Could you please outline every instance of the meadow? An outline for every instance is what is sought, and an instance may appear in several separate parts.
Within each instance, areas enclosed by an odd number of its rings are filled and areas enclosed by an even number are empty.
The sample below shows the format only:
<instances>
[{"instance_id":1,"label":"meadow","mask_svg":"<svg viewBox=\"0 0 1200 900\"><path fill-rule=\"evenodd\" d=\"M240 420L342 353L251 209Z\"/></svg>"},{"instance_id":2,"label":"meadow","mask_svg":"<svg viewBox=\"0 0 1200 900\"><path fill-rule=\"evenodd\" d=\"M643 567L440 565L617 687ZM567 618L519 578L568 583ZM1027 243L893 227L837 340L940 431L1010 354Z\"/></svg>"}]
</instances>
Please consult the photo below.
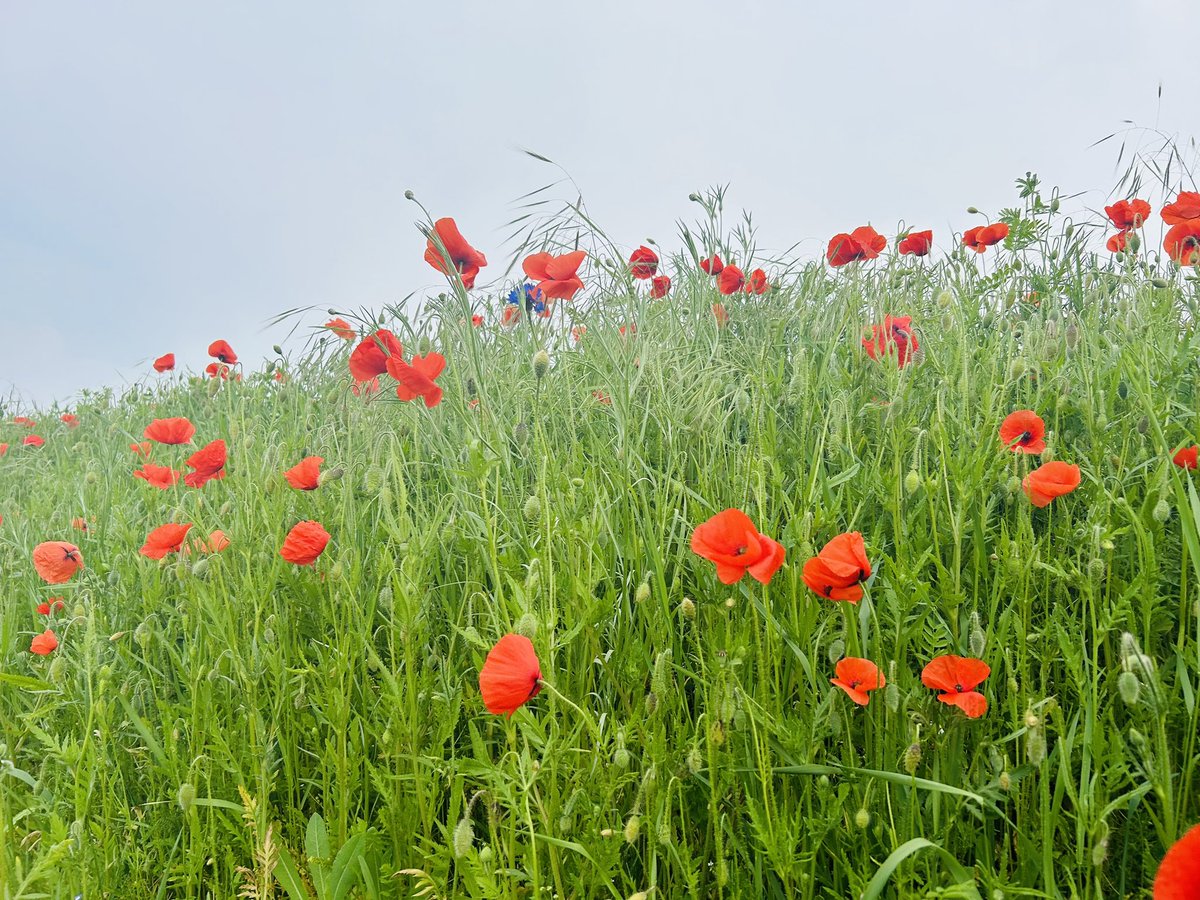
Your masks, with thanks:
<instances>
[{"instance_id":1,"label":"meadow","mask_svg":"<svg viewBox=\"0 0 1200 900\"><path fill-rule=\"evenodd\" d=\"M447 272L446 292L383 311L291 310L292 349L254 371L217 342L208 374L154 373L127 389L88 389L68 408L4 410L0 438L0 894L2 898L611 898L1148 897L1164 853L1200 819L1200 501L1193 478L1200 427L1197 236L1164 248L1159 210L1178 186L1138 186L1154 208L1123 226L1066 214L1059 194L1026 175L1010 210L968 216L983 249L937 233L929 257L857 230L838 236L820 259L773 258L757 251L750 219L726 221L723 191L694 196L698 217L669 249L611 244L578 206L534 208L514 260L550 250L490 289L472 286L483 255L428 219L430 264ZM1018 410L1034 415L1005 439L1001 423ZM957 665L943 685L929 664L948 655ZM195 427L185 436L153 422L178 417Z\"/></svg>"}]
</instances>

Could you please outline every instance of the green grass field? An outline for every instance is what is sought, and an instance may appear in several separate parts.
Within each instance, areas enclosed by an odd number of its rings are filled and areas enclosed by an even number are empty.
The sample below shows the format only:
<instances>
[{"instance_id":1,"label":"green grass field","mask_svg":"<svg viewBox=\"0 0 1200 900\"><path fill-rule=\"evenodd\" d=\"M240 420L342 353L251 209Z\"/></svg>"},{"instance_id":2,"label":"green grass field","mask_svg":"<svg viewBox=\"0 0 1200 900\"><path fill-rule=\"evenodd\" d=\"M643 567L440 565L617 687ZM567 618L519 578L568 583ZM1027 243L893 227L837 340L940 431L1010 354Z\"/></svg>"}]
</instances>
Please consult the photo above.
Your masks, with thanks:
<instances>
[{"instance_id":1,"label":"green grass field","mask_svg":"<svg viewBox=\"0 0 1200 900\"><path fill-rule=\"evenodd\" d=\"M373 400L351 394L347 343L321 329L326 310L290 314L296 349L241 381L152 374L130 389L85 391L69 429L55 410L6 410L0 476L0 897L16 898L735 897L1147 897L1164 850L1200 819L1200 593L1200 494L1171 455L1200 438L1200 290L1192 270L1156 257L1157 207L1138 254L1096 251L1100 225L1070 222L1051 193L1025 181L1004 242L979 255L943 236L938 262L894 255L848 266L763 260L772 290L723 297L697 262L709 253L748 263L751 233L723 226L720 192L700 197L701 219L662 262L675 283L663 300L629 277L622 253L580 220L556 219L551 240L590 250L581 300L501 326L503 298L453 282L409 317L394 309L377 318L413 353L435 350L447 358L439 406L399 402L387 375ZM696 525L733 506L786 549L786 563L765 585L749 577L727 587L689 544ZM191 446L153 446L153 463L176 467L212 439L228 442L225 479L158 489L131 474L143 461L129 449L154 418L188 417L197 428ZM510 717L488 713L479 694L479 670L495 641L513 631L533 640L547 687ZM836 534L861 531L873 570L858 604L818 597L801 578L805 562ZM971 719L920 682L922 667L943 653L984 659L987 713ZM228 549L147 559L138 552L151 529L172 521L228 535ZM907 315L920 344L908 366L863 352L863 327ZM1080 487L1037 509L1022 490L1023 476L1049 459L1080 466ZM67 584L46 585L30 561L34 546L55 539L78 544L86 566ZM829 681L843 656L873 659L888 682L861 708ZM320 521L332 539L314 566L294 566L278 554L289 528L302 519ZM1040 458L1004 449L1000 421L1024 408L1045 419L1047 448ZM295 491L281 474L309 454L325 458L317 490ZM35 418L44 447L25 447L18 412ZM28 651L47 627L60 644L46 657ZM375 318L339 309L362 336ZM203 343L222 336L216 323L197 323Z\"/></svg>"}]
</instances>

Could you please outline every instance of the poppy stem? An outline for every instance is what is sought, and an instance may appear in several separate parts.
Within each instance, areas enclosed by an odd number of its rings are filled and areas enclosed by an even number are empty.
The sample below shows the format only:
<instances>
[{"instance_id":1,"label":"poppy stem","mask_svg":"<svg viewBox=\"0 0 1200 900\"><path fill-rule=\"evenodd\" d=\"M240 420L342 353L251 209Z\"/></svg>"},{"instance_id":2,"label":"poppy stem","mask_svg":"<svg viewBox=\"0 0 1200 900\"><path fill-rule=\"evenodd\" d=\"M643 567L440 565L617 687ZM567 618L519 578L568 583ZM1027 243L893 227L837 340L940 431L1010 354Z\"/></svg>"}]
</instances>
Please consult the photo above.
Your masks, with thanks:
<instances>
[{"instance_id":1,"label":"poppy stem","mask_svg":"<svg viewBox=\"0 0 1200 900\"><path fill-rule=\"evenodd\" d=\"M554 688L552 684L540 679L538 683L542 690L551 695L579 714L597 742L600 743L601 737L599 729L590 714Z\"/></svg>"}]
</instances>

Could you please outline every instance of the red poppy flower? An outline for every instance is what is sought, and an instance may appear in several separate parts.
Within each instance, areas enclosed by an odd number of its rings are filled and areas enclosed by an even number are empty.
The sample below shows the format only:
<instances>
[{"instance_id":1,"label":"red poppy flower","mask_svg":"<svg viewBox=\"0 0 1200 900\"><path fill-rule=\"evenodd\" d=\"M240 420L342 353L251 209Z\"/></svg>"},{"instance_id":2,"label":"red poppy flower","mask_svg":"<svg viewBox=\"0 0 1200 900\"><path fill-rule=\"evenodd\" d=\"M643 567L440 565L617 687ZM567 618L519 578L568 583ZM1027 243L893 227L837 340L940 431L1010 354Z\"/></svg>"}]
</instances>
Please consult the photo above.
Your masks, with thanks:
<instances>
[{"instance_id":1,"label":"red poppy flower","mask_svg":"<svg viewBox=\"0 0 1200 900\"><path fill-rule=\"evenodd\" d=\"M160 373L171 371L175 368L176 361L174 353L167 353L154 360L153 364L153 368Z\"/></svg>"},{"instance_id":2,"label":"red poppy flower","mask_svg":"<svg viewBox=\"0 0 1200 900\"><path fill-rule=\"evenodd\" d=\"M641 280L648 279L654 276L657 270L659 258L653 250L643 245L638 247L631 255L629 262L630 270L633 277Z\"/></svg>"},{"instance_id":3,"label":"red poppy flower","mask_svg":"<svg viewBox=\"0 0 1200 900\"><path fill-rule=\"evenodd\" d=\"M317 489L320 484L320 466L324 459L318 456L308 456L295 466L285 471L284 476L292 487L299 490L310 491Z\"/></svg>"},{"instance_id":4,"label":"red poppy flower","mask_svg":"<svg viewBox=\"0 0 1200 900\"><path fill-rule=\"evenodd\" d=\"M707 274L714 276L719 275L724 268L724 264L718 254L714 254L709 258L700 261L700 268Z\"/></svg>"},{"instance_id":5,"label":"red poppy flower","mask_svg":"<svg viewBox=\"0 0 1200 900\"><path fill-rule=\"evenodd\" d=\"M293 526L287 535L279 553L286 561L302 566L312 565L325 549L330 539L329 533L317 521L302 521Z\"/></svg>"},{"instance_id":6,"label":"red poppy flower","mask_svg":"<svg viewBox=\"0 0 1200 900\"><path fill-rule=\"evenodd\" d=\"M349 358L349 367L352 377L358 382L365 382L386 372L388 358L402 356L402 345L390 330L380 329L367 337L354 349Z\"/></svg>"},{"instance_id":7,"label":"red poppy flower","mask_svg":"<svg viewBox=\"0 0 1200 900\"><path fill-rule=\"evenodd\" d=\"M528 277L539 282L537 286L545 298L571 300L577 291L583 289L583 283L576 273L579 267L587 256L586 251L578 250L557 257L547 252L533 254L523 261L523 270Z\"/></svg>"},{"instance_id":8,"label":"red poppy flower","mask_svg":"<svg viewBox=\"0 0 1200 900\"><path fill-rule=\"evenodd\" d=\"M352 383L350 389L352 394L356 396L361 396L369 399L382 391L378 377L371 377L368 381L360 382L356 381Z\"/></svg>"},{"instance_id":9,"label":"red poppy flower","mask_svg":"<svg viewBox=\"0 0 1200 900\"><path fill-rule=\"evenodd\" d=\"M227 380L230 372L230 366L222 363L212 362L207 365L205 371L210 378L219 378L223 380Z\"/></svg>"},{"instance_id":10,"label":"red poppy flower","mask_svg":"<svg viewBox=\"0 0 1200 900\"><path fill-rule=\"evenodd\" d=\"M21 425L31 429L36 427L36 422L28 417L22 416L18 416L13 419L13 424Z\"/></svg>"},{"instance_id":11,"label":"red poppy flower","mask_svg":"<svg viewBox=\"0 0 1200 900\"><path fill-rule=\"evenodd\" d=\"M725 307L720 303L715 303L712 307L712 311L717 323L718 327L725 327L730 319L729 315Z\"/></svg>"},{"instance_id":12,"label":"red poppy flower","mask_svg":"<svg viewBox=\"0 0 1200 900\"><path fill-rule=\"evenodd\" d=\"M576 325L572 327L571 332L574 342L578 343L582 341L587 329L585 325Z\"/></svg>"},{"instance_id":13,"label":"red poppy flower","mask_svg":"<svg viewBox=\"0 0 1200 900\"><path fill-rule=\"evenodd\" d=\"M227 459L227 450L225 440L219 439L211 442L191 455L186 461L186 465L194 470L183 478L186 486L197 488L203 487L209 480L219 480L225 477L224 467Z\"/></svg>"},{"instance_id":14,"label":"red poppy flower","mask_svg":"<svg viewBox=\"0 0 1200 900\"><path fill-rule=\"evenodd\" d=\"M35 434L31 434L26 436L21 443L26 446L39 447L43 446L45 444L45 440L41 437Z\"/></svg>"},{"instance_id":15,"label":"red poppy flower","mask_svg":"<svg viewBox=\"0 0 1200 900\"><path fill-rule=\"evenodd\" d=\"M1200 192L1181 192L1174 203L1164 206L1160 212L1161 216L1165 223L1169 225L1192 224L1200 222Z\"/></svg>"},{"instance_id":16,"label":"red poppy flower","mask_svg":"<svg viewBox=\"0 0 1200 900\"><path fill-rule=\"evenodd\" d=\"M167 523L154 529L148 535L146 541L139 551L142 555L152 559L162 559L169 553L179 552L188 531L193 525L183 524Z\"/></svg>"},{"instance_id":17,"label":"red poppy flower","mask_svg":"<svg viewBox=\"0 0 1200 900\"><path fill-rule=\"evenodd\" d=\"M503 327L510 328L514 327L520 319L522 314L522 310L520 306L511 304L506 304L503 310L501 318L501 323Z\"/></svg>"},{"instance_id":18,"label":"red poppy flower","mask_svg":"<svg viewBox=\"0 0 1200 900\"><path fill-rule=\"evenodd\" d=\"M1182 448L1176 452L1172 458L1173 463L1180 468L1189 469L1196 469L1198 465L1198 458L1200 458L1200 447L1193 445L1194 446Z\"/></svg>"},{"instance_id":19,"label":"red poppy flower","mask_svg":"<svg viewBox=\"0 0 1200 900\"><path fill-rule=\"evenodd\" d=\"M738 509L726 509L695 528L691 540L691 549L697 554L715 564L717 577L723 584L732 584L738 581L748 572L755 579L764 584L768 583L784 561L785 550L782 545L760 533L746 514Z\"/></svg>"},{"instance_id":20,"label":"red poppy flower","mask_svg":"<svg viewBox=\"0 0 1200 900\"><path fill-rule=\"evenodd\" d=\"M500 639L488 653L479 675L480 694L488 711L493 714L510 716L519 708L539 693L541 678L540 665L531 641L522 635L508 634Z\"/></svg>"},{"instance_id":21,"label":"red poppy flower","mask_svg":"<svg viewBox=\"0 0 1200 900\"><path fill-rule=\"evenodd\" d=\"M830 679L831 683L840 688L857 704L861 706L867 705L869 700L868 691L886 687L886 680L872 661L862 658L848 657L840 660L835 667L836 678Z\"/></svg>"},{"instance_id":22,"label":"red poppy flower","mask_svg":"<svg viewBox=\"0 0 1200 900\"><path fill-rule=\"evenodd\" d=\"M1019 410L1008 415L1001 424L999 431L1000 439L1006 449L1029 454L1038 454L1044 452L1046 445L1044 440L1045 428L1043 420L1032 410Z\"/></svg>"},{"instance_id":23,"label":"red poppy flower","mask_svg":"<svg viewBox=\"0 0 1200 900\"><path fill-rule=\"evenodd\" d=\"M78 417L72 414L65 414L60 417L60 420L70 428L73 429L78 427L80 423Z\"/></svg>"},{"instance_id":24,"label":"red poppy flower","mask_svg":"<svg viewBox=\"0 0 1200 900\"><path fill-rule=\"evenodd\" d=\"M611 397L603 391L597 390L593 392L593 397L600 403L606 405L611 405L612 401Z\"/></svg>"},{"instance_id":25,"label":"red poppy flower","mask_svg":"<svg viewBox=\"0 0 1200 900\"><path fill-rule=\"evenodd\" d=\"M60 584L69 581L84 565L82 554L78 547L67 542L59 541L42 542L35 547L32 556L34 566L37 573L48 584Z\"/></svg>"},{"instance_id":26,"label":"red poppy flower","mask_svg":"<svg viewBox=\"0 0 1200 900\"><path fill-rule=\"evenodd\" d=\"M355 339L356 333L352 326L342 318L339 317L331 319L321 327L327 329L336 336L345 340L350 341Z\"/></svg>"},{"instance_id":27,"label":"red poppy flower","mask_svg":"<svg viewBox=\"0 0 1200 900\"><path fill-rule=\"evenodd\" d=\"M483 325L484 319L482 315L476 314L471 317L472 326L477 328Z\"/></svg>"},{"instance_id":28,"label":"red poppy flower","mask_svg":"<svg viewBox=\"0 0 1200 900\"><path fill-rule=\"evenodd\" d=\"M862 599L863 593L862 583L870 577L872 571L861 532L839 534L829 541L816 556L811 558L805 563L802 573L803 580L814 593L832 600L855 603Z\"/></svg>"},{"instance_id":29,"label":"red poppy flower","mask_svg":"<svg viewBox=\"0 0 1200 900\"><path fill-rule=\"evenodd\" d=\"M218 529L211 532L208 539L194 539L182 547L183 554L198 553L215 553L223 551L229 546L230 542L224 532Z\"/></svg>"},{"instance_id":30,"label":"red poppy flower","mask_svg":"<svg viewBox=\"0 0 1200 900\"><path fill-rule=\"evenodd\" d=\"M1024 490L1034 506L1041 508L1046 506L1055 498L1069 493L1077 488L1081 479L1079 466L1059 461L1051 461L1042 465L1028 474L1023 481Z\"/></svg>"},{"instance_id":31,"label":"red poppy flower","mask_svg":"<svg viewBox=\"0 0 1200 900\"><path fill-rule=\"evenodd\" d=\"M49 601L40 603L36 608L38 614L49 616L53 611L60 611L64 609L65 605L61 597L51 597Z\"/></svg>"},{"instance_id":32,"label":"red poppy flower","mask_svg":"<svg viewBox=\"0 0 1200 900\"><path fill-rule=\"evenodd\" d=\"M886 247L887 240L869 225L857 228L848 234L843 233L835 235L830 241L827 248L827 260L831 266L838 267L857 260L877 258Z\"/></svg>"},{"instance_id":33,"label":"red poppy flower","mask_svg":"<svg viewBox=\"0 0 1200 900\"><path fill-rule=\"evenodd\" d=\"M898 250L901 255L927 256L932 249L932 229L924 231L910 232L898 243Z\"/></svg>"},{"instance_id":34,"label":"red poppy flower","mask_svg":"<svg viewBox=\"0 0 1200 900\"><path fill-rule=\"evenodd\" d=\"M208 348L208 354L223 363L230 365L235 365L238 361L238 357L226 340L218 340L211 343Z\"/></svg>"},{"instance_id":35,"label":"red poppy flower","mask_svg":"<svg viewBox=\"0 0 1200 900\"><path fill-rule=\"evenodd\" d=\"M432 267L446 275L456 271L461 276L464 287L469 290L474 287L475 280L481 268L488 264L484 254L474 249L460 233L454 219L447 217L438 220L434 223L433 232L441 244L440 248L432 235L428 240L424 258Z\"/></svg>"},{"instance_id":36,"label":"red poppy flower","mask_svg":"<svg viewBox=\"0 0 1200 900\"><path fill-rule=\"evenodd\" d=\"M35 636L32 640L30 648L31 653L42 656L48 656L59 647L59 643L54 631L50 629L46 629L43 633Z\"/></svg>"},{"instance_id":37,"label":"red poppy flower","mask_svg":"<svg viewBox=\"0 0 1200 900\"><path fill-rule=\"evenodd\" d=\"M1172 260L1184 266L1192 266L1200 264L1200 219L1189 221L1174 225L1168 232L1164 240L1164 249Z\"/></svg>"},{"instance_id":38,"label":"red poppy flower","mask_svg":"<svg viewBox=\"0 0 1200 900\"><path fill-rule=\"evenodd\" d=\"M757 268L752 271L746 282L744 289L746 293L750 293L761 295L765 294L769 289L769 285L765 271L761 268Z\"/></svg>"},{"instance_id":39,"label":"red poppy flower","mask_svg":"<svg viewBox=\"0 0 1200 900\"><path fill-rule=\"evenodd\" d=\"M81 517L75 517L72 520L71 526L76 530L87 532L89 528L87 521Z\"/></svg>"},{"instance_id":40,"label":"red poppy flower","mask_svg":"<svg viewBox=\"0 0 1200 900\"><path fill-rule=\"evenodd\" d=\"M896 317L887 315L882 325L872 325L871 336L862 338L862 345L871 360L881 359L892 353L894 348L899 368L905 366L912 356L919 348L919 342L911 327L911 316Z\"/></svg>"},{"instance_id":41,"label":"red poppy flower","mask_svg":"<svg viewBox=\"0 0 1200 900\"><path fill-rule=\"evenodd\" d=\"M652 280L651 285L650 298L659 299L667 296L671 288L671 279L665 275L657 275Z\"/></svg>"},{"instance_id":42,"label":"red poppy flower","mask_svg":"<svg viewBox=\"0 0 1200 900\"><path fill-rule=\"evenodd\" d=\"M970 718L977 718L987 713L988 701L983 694L973 690L990 675L990 667L980 659L945 655L933 659L924 668L921 674L922 683L929 688L941 691L937 699L944 703L957 706Z\"/></svg>"},{"instance_id":43,"label":"red poppy flower","mask_svg":"<svg viewBox=\"0 0 1200 900\"><path fill-rule=\"evenodd\" d=\"M196 429L187 418L179 418L157 419L151 422L144 431L144 437L148 440L169 445L178 445L190 443Z\"/></svg>"},{"instance_id":44,"label":"red poppy flower","mask_svg":"<svg viewBox=\"0 0 1200 900\"><path fill-rule=\"evenodd\" d=\"M133 473L135 477L145 481L154 487L161 489L166 489L177 483L180 473L170 467L147 463Z\"/></svg>"},{"instance_id":45,"label":"red poppy flower","mask_svg":"<svg viewBox=\"0 0 1200 900\"><path fill-rule=\"evenodd\" d=\"M0 443L0 457L2 457L7 453L9 444L5 443Z\"/></svg>"},{"instance_id":46,"label":"red poppy flower","mask_svg":"<svg viewBox=\"0 0 1200 900\"><path fill-rule=\"evenodd\" d=\"M1196 900L1200 895L1200 823L1192 827L1169 848L1159 865L1153 885L1153 900Z\"/></svg>"},{"instance_id":47,"label":"red poppy flower","mask_svg":"<svg viewBox=\"0 0 1200 900\"><path fill-rule=\"evenodd\" d=\"M285 372L281 370L276 370L272 376L273 380L279 383L285 383L287 379Z\"/></svg>"},{"instance_id":48,"label":"red poppy flower","mask_svg":"<svg viewBox=\"0 0 1200 900\"><path fill-rule=\"evenodd\" d=\"M130 449L135 455L139 455L148 458L150 457L152 448L152 442L148 441L141 441L143 442L132 443L129 445Z\"/></svg>"},{"instance_id":49,"label":"red poppy flower","mask_svg":"<svg viewBox=\"0 0 1200 900\"><path fill-rule=\"evenodd\" d=\"M1122 231L1109 237L1106 243L1106 249L1111 253L1123 252L1127 249L1129 236L1129 231Z\"/></svg>"},{"instance_id":50,"label":"red poppy flower","mask_svg":"<svg viewBox=\"0 0 1200 900\"><path fill-rule=\"evenodd\" d=\"M443 394L442 389L436 385L435 380L445 367L446 362L443 356L433 351L423 356L413 356L411 363L406 363L400 355L389 358L387 368L388 373L399 382L396 392L399 399L406 402L421 396L428 409L440 404Z\"/></svg>"},{"instance_id":51,"label":"red poppy flower","mask_svg":"<svg viewBox=\"0 0 1200 900\"><path fill-rule=\"evenodd\" d=\"M719 292L724 295L731 295L742 290L745 284L745 277L743 272L738 266L728 265L723 267L717 277L717 284Z\"/></svg>"},{"instance_id":52,"label":"red poppy flower","mask_svg":"<svg viewBox=\"0 0 1200 900\"><path fill-rule=\"evenodd\" d=\"M970 247L978 253L984 253L989 246L993 246L1006 238L1009 233L1009 225L1002 223L976 227L968 230L964 233L962 240L963 245Z\"/></svg>"},{"instance_id":53,"label":"red poppy flower","mask_svg":"<svg viewBox=\"0 0 1200 900\"><path fill-rule=\"evenodd\" d=\"M1119 229L1127 230L1140 228L1151 214L1151 207L1147 201L1139 199L1121 200L1110 206L1105 206L1105 211L1113 225Z\"/></svg>"},{"instance_id":54,"label":"red poppy flower","mask_svg":"<svg viewBox=\"0 0 1200 900\"><path fill-rule=\"evenodd\" d=\"M637 328L636 323L630 323L632 324L619 326L618 332L621 337L631 336L630 337L637 335Z\"/></svg>"}]
</instances>

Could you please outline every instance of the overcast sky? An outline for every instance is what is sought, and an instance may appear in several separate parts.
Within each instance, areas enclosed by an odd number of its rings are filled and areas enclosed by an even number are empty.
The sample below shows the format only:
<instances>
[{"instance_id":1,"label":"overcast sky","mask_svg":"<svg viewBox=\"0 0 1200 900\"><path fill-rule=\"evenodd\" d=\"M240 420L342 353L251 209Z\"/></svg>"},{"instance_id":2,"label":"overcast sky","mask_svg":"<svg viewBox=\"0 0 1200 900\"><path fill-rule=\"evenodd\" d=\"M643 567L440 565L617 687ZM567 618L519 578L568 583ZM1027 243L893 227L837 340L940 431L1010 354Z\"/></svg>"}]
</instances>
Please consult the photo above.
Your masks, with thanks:
<instances>
[{"instance_id":1,"label":"overcast sky","mask_svg":"<svg viewBox=\"0 0 1200 900\"><path fill-rule=\"evenodd\" d=\"M938 245L972 224L966 205L992 211L1014 202L1013 180L1030 168L1099 209L1114 181L1116 146L1088 147L1129 120L1189 139L1199 135L1200 18L1194 0L971 3L631 2L287 3L0 2L0 392L46 404L83 388L142 378L154 356L173 350L185 367L202 368L208 341L224 337L253 366L285 332L263 328L273 314L297 306L377 307L440 284L422 258L416 208L402 196L410 187L436 216L450 215L492 263L480 283L503 268L502 238L515 196L547 182L547 169L517 151L526 146L561 162L578 182L593 214L617 243L634 247L649 236L675 247L675 219L695 216L688 192L729 181L731 205L754 211L762 245L818 256L831 235L869 221L887 235L901 222L934 229Z\"/></svg>"}]
</instances>

